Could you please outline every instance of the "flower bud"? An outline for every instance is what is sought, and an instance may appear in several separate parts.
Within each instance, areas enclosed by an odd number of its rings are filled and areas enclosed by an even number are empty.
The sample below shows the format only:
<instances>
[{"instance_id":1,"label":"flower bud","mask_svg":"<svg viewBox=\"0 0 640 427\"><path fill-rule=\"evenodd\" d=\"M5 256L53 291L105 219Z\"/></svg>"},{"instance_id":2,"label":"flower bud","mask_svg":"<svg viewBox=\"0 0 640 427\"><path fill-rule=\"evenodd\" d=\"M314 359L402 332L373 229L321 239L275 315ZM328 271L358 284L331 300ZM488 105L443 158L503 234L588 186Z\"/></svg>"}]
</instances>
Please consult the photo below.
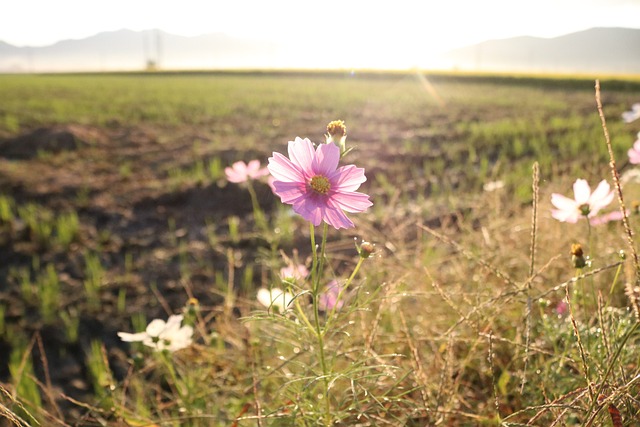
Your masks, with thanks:
<instances>
[{"instance_id":1,"label":"flower bud","mask_svg":"<svg viewBox=\"0 0 640 427\"><path fill-rule=\"evenodd\" d=\"M586 262L582 248L579 242L571 245L572 262L574 267L580 269L586 267Z\"/></svg>"},{"instance_id":2,"label":"flower bud","mask_svg":"<svg viewBox=\"0 0 640 427\"><path fill-rule=\"evenodd\" d=\"M361 245L359 246L358 251L361 258L369 258L374 251L375 251L375 247L372 243L364 241L363 241Z\"/></svg>"},{"instance_id":3,"label":"flower bud","mask_svg":"<svg viewBox=\"0 0 640 427\"><path fill-rule=\"evenodd\" d=\"M191 297L188 301L184 308L183 307L183 312L185 316L185 324L194 324L196 320L198 314L200 310L199 302L197 298Z\"/></svg>"},{"instance_id":4,"label":"flower bud","mask_svg":"<svg viewBox=\"0 0 640 427\"><path fill-rule=\"evenodd\" d=\"M343 120L336 120L331 122L327 126L326 143L333 143L339 147L342 155L346 152L346 127Z\"/></svg>"}]
</instances>

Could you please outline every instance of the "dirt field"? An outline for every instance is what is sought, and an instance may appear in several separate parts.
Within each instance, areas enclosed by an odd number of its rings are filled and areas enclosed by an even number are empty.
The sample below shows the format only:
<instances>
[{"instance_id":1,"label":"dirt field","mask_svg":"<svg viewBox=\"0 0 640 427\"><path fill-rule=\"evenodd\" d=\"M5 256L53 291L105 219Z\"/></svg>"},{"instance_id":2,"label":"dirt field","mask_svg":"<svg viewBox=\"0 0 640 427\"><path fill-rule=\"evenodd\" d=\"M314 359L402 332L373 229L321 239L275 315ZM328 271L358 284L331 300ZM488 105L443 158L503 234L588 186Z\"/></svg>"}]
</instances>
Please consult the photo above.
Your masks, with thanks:
<instances>
[{"instance_id":1,"label":"dirt field","mask_svg":"<svg viewBox=\"0 0 640 427\"><path fill-rule=\"evenodd\" d=\"M472 211L478 206L476 197L485 183L503 179L515 203L504 212L530 201L528 175L532 161L538 158L548 179L579 169L595 174L606 170L606 151L601 146L571 165L563 163L584 149L584 140L600 133L589 81L569 84L522 81L433 80L439 96L424 92L412 77L365 81L350 93L347 85L319 100L337 82L329 80L312 91L299 82L283 96L278 90L286 85L279 77L276 88L268 82L257 96L262 104L258 110L248 89L224 114L207 116L206 109L190 116L190 106L178 101L166 112L151 119L137 118L129 123L124 115L91 120L91 112L78 113L77 120L62 116L55 118L29 118L29 110L0 110L0 117L18 117L18 130L5 125L0 131L0 194L11 200L11 218L0 218L0 303L4 308L0 360L15 359L32 348L35 372L40 381L52 383L52 389L78 401L92 401L95 388L86 363L93 339L102 342L116 381L125 378L129 364L128 346L117 338L116 331L131 331L131 317L142 312L147 319L165 316L184 306L190 297L197 298L205 313L215 318L222 300L230 265L236 266L235 284L241 304L253 304L253 290L266 281L268 266L257 261L268 246L254 228L251 200L246 189L226 182L221 169L237 160L260 159L264 165L273 151L285 152L287 141L302 135L320 143L326 123L334 119L346 119L349 139L357 150L349 160L365 168L369 179L362 189L371 195L377 209L359 218L357 233L332 234L331 245L338 251L352 247L353 237L365 235L386 250L384 242L395 234L409 240L415 232L402 229L402 219L421 214L425 223L436 227L462 213L480 219L491 213ZM635 85L632 92L618 88L606 95L612 123L640 91ZM45 278L48 265L54 268L59 290L52 319L43 315L42 287L53 286ZM282 214L281 206L265 183L256 183L260 205L270 219ZM65 213L77 213L79 226L69 243L61 242L58 218ZM303 258L307 253L304 226L301 232L281 242L281 249L288 253L298 248ZM626 152L630 131L617 122L611 126L619 154ZM86 410L59 395L54 398L71 420L80 419ZM89 304L87 282L95 273L99 279L99 304ZM51 92L65 99L65 89L42 88L30 97L39 99ZM229 217L239 219L239 238L229 235ZM1 364L0 381L11 383L9 365ZM185 122L163 122L183 110ZM100 267L90 272L88 258L97 257ZM235 95L232 91L217 103L231 102ZM294 100L283 107L281 96ZM34 222L50 229L37 230ZM582 134L568 136L579 128Z\"/></svg>"}]
</instances>

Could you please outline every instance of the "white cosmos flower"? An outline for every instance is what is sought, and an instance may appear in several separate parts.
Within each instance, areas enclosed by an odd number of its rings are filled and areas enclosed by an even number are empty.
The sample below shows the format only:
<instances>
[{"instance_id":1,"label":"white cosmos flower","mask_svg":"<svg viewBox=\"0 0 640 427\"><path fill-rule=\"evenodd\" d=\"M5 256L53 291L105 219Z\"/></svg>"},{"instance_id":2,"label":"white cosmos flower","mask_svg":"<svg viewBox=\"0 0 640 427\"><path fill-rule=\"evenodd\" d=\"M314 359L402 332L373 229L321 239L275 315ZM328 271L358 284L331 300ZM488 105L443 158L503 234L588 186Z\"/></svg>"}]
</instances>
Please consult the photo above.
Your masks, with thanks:
<instances>
[{"instance_id":1,"label":"white cosmos flower","mask_svg":"<svg viewBox=\"0 0 640 427\"><path fill-rule=\"evenodd\" d=\"M553 193L551 197L551 202L556 209L552 209L552 217L562 222L575 223L581 218L585 217L590 219L598 214L599 211L611 203L614 198L614 194L606 180L602 180L592 193L587 181L583 179L577 179L573 185L574 195L574 200L557 193Z\"/></svg>"},{"instance_id":2,"label":"white cosmos flower","mask_svg":"<svg viewBox=\"0 0 640 427\"><path fill-rule=\"evenodd\" d=\"M283 290L275 287L270 290L263 288L257 291L257 300L264 306L270 309L275 307L280 313L284 313L287 310L289 305L294 298L294 295Z\"/></svg>"},{"instance_id":3,"label":"white cosmos flower","mask_svg":"<svg viewBox=\"0 0 640 427\"><path fill-rule=\"evenodd\" d=\"M133 334L124 332L118 332L117 335L125 342L140 342L149 347L153 348L157 351L167 350L173 352L187 347L192 343L193 327L188 325L180 326L184 316L182 315L173 315L166 321L159 319L155 319L151 321L143 332Z\"/></svg>"},{"instance_id":4,"label":"white cosmos flower","mask_svg":"<svg viewBox=\"0 0 640 427\"><path fill-rule=\"evenodd\" d=\"M631 110L623 112L622 115L623 121L626 123L630 123L640 118L640 103L635 103L631 106Z\"/></svg>"}]
</instances>

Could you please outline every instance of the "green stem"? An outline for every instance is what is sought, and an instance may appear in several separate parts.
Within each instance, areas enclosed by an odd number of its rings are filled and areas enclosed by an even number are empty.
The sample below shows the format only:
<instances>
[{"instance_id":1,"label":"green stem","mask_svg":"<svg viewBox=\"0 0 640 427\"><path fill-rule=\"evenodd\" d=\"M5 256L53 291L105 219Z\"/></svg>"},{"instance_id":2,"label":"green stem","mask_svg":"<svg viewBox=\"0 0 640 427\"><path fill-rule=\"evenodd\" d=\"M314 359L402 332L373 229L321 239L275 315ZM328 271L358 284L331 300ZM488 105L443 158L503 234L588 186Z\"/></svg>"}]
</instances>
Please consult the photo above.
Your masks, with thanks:
<instances>
[{"instance_id":1,"label":"green stem","mask_svg":"<svg viewBox=\"0 0 640 427\"><path fill-rule=\"evenodd\" d=\"M336 302L334 306L331 310L329 317L329 320L333 319L338 306L338 301L340 301L344 293L347 289L355 277L359 270L365 259L365 258L359 255L359 259L352 273L343 286L340 290L336 299Z\"/></svg>"},{"instance_id":2,"label":"green stem","mask_svg":"<svg viewBox=\"0 0 640 427\"><path fill-rule=\"evenodd\" d=\"M321 273L324 265L325 249L328 230L327 224L324 225L320 258L319 260L315 240L315 228L313 224L310 224L310 235L312 247L312 290L313 308L315 332L319 349L319 356L322 373L323 383L323 396L325 403L325 410L326 414L325 423L328 427L332 424L331 413L331 407L329 399L329 385L328 372L325 355L324 342L324 334L321 328L318 303L320 286Z\"/></svg>"},{"instance_id":3,"label":"green stem","mask_svg":"<svg viewBox=\"0 0 640 427\"><path fill-rule=\"evenodd\" d=\"M307 327L308 327L313 334L316 334L316 329L310 322L308 318L305 314L300 304L299 298L295 298L295 307L298 314Z\"/></svg>"},{"instance_id":4,"label":"green stem","mask_svg":"<svg viewBox=\"0 0 640 427\"><path fill-rule=\"evenodd\" d=\"M622 268L622 263L620 263L617 268L612 284L610 290L610 295L612 295L616 284L620 273Z\"/></svg>"},{"instance_id":5,"label":"green stem","mask_svg":"<svg viewBox=\"0 0 640 427\"><path fill-rule=\"evenodd\" d=\"M268 228L265 216L258 202L257 195L250 179L247 182L247 188L249 192L251 199L253 212L255 221L257 226L264 232L268 231Z\"/></svg>"},{"instance_id":6,"label":"green stem","mask_svg":"<svg viewBox=\"0 0 640 427\"><path fill-rule=\"evenodd\" d=\"M312 259L311 278L312 285L314 294L315 292L315 288L317 280L316 281L317 271L318 260L317 251L315 237L315 229L314 225L310 222L310 235Z\"/></svg>"},{"instance_id":7,"label":"green stem","mask_svg":"<svg viewBox=\"0 0 640 427\"><path fill-rule=\"evenodd\" d=\"M588 248L591 260L594 258L590 255L594 253L594 252L592 248L592 229L590 221L590 220L587 216L586 221L587 219L588 235ZM598 304L595 289L594 277L592 276L591 275L590 281L592 297L593 297L594 310L596 309Z\"/></svg>"},{"instance_id":8,"label":"green stem","mask_svg":"<svg viewBox=\"0 0 640 427\"><path fill-rule=\"evenodd\" d=\"M186 405L185 396L177 376L172 360L169 360L169 353L165 350L159 351L160 357L168 372L173 382L175 389L178 394L183 405Z\"/></svg>"}]
</instances>

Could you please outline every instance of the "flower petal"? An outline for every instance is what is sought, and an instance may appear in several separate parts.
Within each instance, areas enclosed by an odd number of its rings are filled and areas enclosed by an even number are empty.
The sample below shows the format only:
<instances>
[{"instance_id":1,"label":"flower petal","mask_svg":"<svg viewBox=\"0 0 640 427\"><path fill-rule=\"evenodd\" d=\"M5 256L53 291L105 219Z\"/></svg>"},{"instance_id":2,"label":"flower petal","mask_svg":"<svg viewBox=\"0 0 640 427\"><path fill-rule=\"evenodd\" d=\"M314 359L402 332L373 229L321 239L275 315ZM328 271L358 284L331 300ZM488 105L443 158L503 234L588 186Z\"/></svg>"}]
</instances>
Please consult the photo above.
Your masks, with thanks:
<instances>
[{"instance_id":1,"label":"flower petal","mask_svg":"<svg viewBox=\"0 0 640 427\"><path fill-rule=\"evenodd\" d=\"M249 173L251 173L255 172L260 169L260 161L256 159L249 161L249 163L247 165L247 169Z\"/></svg>"},{"instance_id":2,"label":"flower petal","mask_svg":"<svg viewBox=\"0 0 640 427\"><path fill-rule=\"evenodd\" d=\"M576 204L580 205L588 203L590 194L591 192L590 187L587 181L583 179L577 179L573 186L574 193Z\"/></svg>"},{"instance_id":3,"label":"flower petal","mask_svg":"<svg viewBox=\"0 0 640 427\"><path fill-rule=\"evenodd\" d=\"M135 333L117 332L118 337L124 342L140 342L148 338L148 334L145 332Z\"/></svg>"},{"instance_id":4,"label":"flower petal","mask_svg":"<svg viewBox=\"0 0 640 427\"><path fill-rule=\"evenodd\" d=\"M323 219L321 207L318 201L315 197L305 197L299 199L292 204L293 210L300 215L306 220L310 222L315 226L320 225Z\"/></svg>"},{"instance_id":5,"label":"flower petal","mask_svg":"<svg viewBox=\"0 0 640 427\"><path fill-rule=\"evenodd\" d=\"M257 295L257 300L264 306L268 308L270 307L272 303L271 298L271 294L269 290L267 289L262 288L258 290Z\"/></svg>"},{"instance_id":6,"label":"flower petal","mask_svg":"<svg viewBox=\"0 0 640 427\"><path fill-rule=\"evenodd\" d=\"M337 229L344 228L351 228L355 227L354 223L347 217L341 209L328 206L324 206L322 209L322 217L326 223L332 226Z\"/></svg>"},{"instance_id":7,"label":"flower petal","mask_svg":"<svg viewBox=\"0 0 640 427\"><path fill-rule=\"evenodd\" d=\"M591 225L599 225L614 221L619 221L623 219L624 215L620 210L616 210L603 215L594 217L589 219Z\"/></svg>"},{"instance_id":8,"label":"flower petal","mask_svg":"<svg viewBox=\"0 0 640 427\"><path fill-rule=\"evenodd\" d=\"M158 337L163 331L166 327L166 324L164 320L158 319L153 319L148 325L146 329L146 333L151 337Z\"/></svg>"},{"instance_id":9,"label":"flower petal","mask_svg":"<svg viewBox=\"0 0 640 427\"><path fill-rule=\"evenodd\" d=\"M305 196L307 192L305 185L298 182L292 182L274 181L273 184L274 191L281 199L282 203L291 203L295 201L301 197Z\"/></svg>"},{"instance_id":10,"label":"flower petal","mask_svg":"<svg viewBox=\"0 0 640 427\"><path fill-rule=\"evenodd\" d=\"M339 208L351 213L355 213L362 212L368 209L368 208L374 204L369 200L369 196L365 194L357 192L348 192L344 193L336 193L330 200L330 204L335 207Z\"/></svg>"},{"instance_id":11,"label":"flower petal","mask_svg":"<svg viewBox=\"0 0 640 427\"><path fill-rule=\"evenodd\" d=\"M165 327L161 334L162 337L169 336L174 334L180 329L180 325L184 317L183 315L171 315L168 319Z\"/></svg>"},{"instance_id":12,"label":"flower petal","mask_svg":"<svg viewBox=\"0 0 640 427\"><path fill-rule=\"evenodd\" d=\"M184 325L178 330L168 338L170 342L168 349L170 351L177 351L187 347L192 344L193 327L189 325Z\"/></svg>"},{"instance_id":13,"label":"flower petal","mask_svg":"<svg viewBox=\"0 0 640 427\"><path fill-rule=\"evenodd\" d=\"M241 161L235 163L230 167L225 167L225 174L229 182L238 183L243 182L247 180L247 174L246 165Z\"/></svg>"},{"instance_id":14,"label":"flower petal","mask_svg":"<svg viewBox=\"0 0 640 427\"><path fill-rule=\"evenodd\" d=\"M556 208L560 210L571 211L578 211L578 205L575 200L569 198L563 195L554 192L551 196L551 202Z\"/></svg>"},{"instance_id":15,"label":"flower petal","mask_svg":"<svg viewBox=\"0 0 640 427\"><path fill-rule=\"evenodd\" d=\"M322 144L317 148L315 157L312 166L314 174L322 175L328 178L331 175L336 171L340 158L340 149L334 144L330 143L328 144Z\"/></svg>"},{"instance_id":16,"label":"flower petal","mask_svg":"<svg viewBox=\"0 0 640 427\"><path fill-rule=\"evenodd\" d=\"M298 167L305 175L306 178L311 178L314 174L312 168L312 166L315 156L313 144L308 138L302 139L296 136L295 141L289 141L288 148L288 153L292 163Z\"/></svg>"},{"instance_id":17,"label":"flower petal","mask_svg":"<svg viewBox=\"0 0 640 427\"><path fill-rule=\"evenodd\" d=\"M614 197L614 192L610 190L610 185L605 181L607 180L602 180L599 184L596 189L589 198L590 212L590 216L595 216L600 210L608 205L613 201Z\"/></svg>"},{"instance_id":18,"label":"flower petal","mask_svg":"<svg viewBox=\"0 0 640 427\"><path fill-rule=\"evenodd\" d=\"M572 212L565 210L552 210L551 214L553 218L561 222L576 223L581 216L579 211Z\"/></svg>"},{"instance_id":19,"label":"flower petal","mask_svg":"<svg viewBox=\"0 0 640 427\"><path fill-rule=\"evenodd\" d=\"M634 145L632 149L631 147L628 151L629 162L632 164L639 164L640 162L640 140L639 140L634 143Z\"/></svg>"},{"instance_id":20,"label":"flower petal","mask_svg":"<svg viewBox=\"0 0 640 427\"><path fill-rule=\"evenodd\" d=\"M364 174L365 170L362 168L355 167L354 165L347 165L339 168L333 176L329 177L332 182L332 188L336 190L345 191L356 191L362 183L366 181L366 178Z\"/></svg>"},{"instance_id":21,"label":"flower petal","mask_svg":"<svg viewBox=\"0 0 640 427\"><path fill-rule=\"evenodd\" d=\"M305 182L303 171L300 168L292 163L288 158L281 154L274 152L272 157L268 158L268 170L277 181L294 182Z\"/></svg>"}]
</instances>

